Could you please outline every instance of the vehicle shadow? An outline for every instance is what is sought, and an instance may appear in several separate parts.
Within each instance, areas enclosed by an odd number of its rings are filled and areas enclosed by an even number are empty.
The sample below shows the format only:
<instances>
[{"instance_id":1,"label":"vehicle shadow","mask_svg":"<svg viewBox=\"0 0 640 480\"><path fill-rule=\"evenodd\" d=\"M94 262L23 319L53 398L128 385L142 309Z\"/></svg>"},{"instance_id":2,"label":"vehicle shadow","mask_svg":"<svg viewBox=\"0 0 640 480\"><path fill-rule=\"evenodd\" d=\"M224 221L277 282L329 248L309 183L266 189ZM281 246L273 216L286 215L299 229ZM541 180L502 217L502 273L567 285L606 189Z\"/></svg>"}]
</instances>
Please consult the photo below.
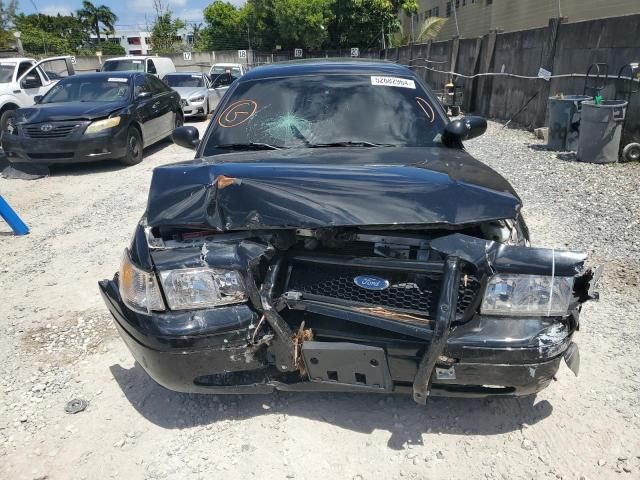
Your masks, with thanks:
<instances>
[{"instance_id":1,"label":"vehicle shadow","mask_svg":"<svg viewBox=\"0 0 640 480\"><path fill-rule=\"evenodd\" d=\"M22 179L37 179L43 176L53 176L57 177L72 176L77 176L100 173L116 172L130 167L121 163L117 160L104 160L97 162L92 162L69 164L53 164L48 167L44 166L27 164L21 165L10 164L0 149L0 172L4 171L4 169L11 166L18 171L24 170L26 174ZM153 155L172 145L172 141L162 141L145 148L144 151L143 163ZM33 170L40 174L29 178ZM41 167L42 172L38 171L38 167ZM14 176L13 178L19 178Z\"/></svg>"},{"instance_id":2,"label":"vehicle shadow","mask_svg":"<svg viewBox=\"0 0 640 480\"><path fill-rule=\"evenodd\" d=\"M210 424L225 420L242 420L274 413L326 422L339 427L366 434L378 430L388 431L391 435L387 444L390 449L402 449L404 444L424 445L424 435L443 433L461 435L492 435L516 431L522 428L523 424L532 425L550 416L553 410L552 404L545 400L536 402L535 396L519 398L473 399L447 398L430 398L426 407L417 405L409 395L331 393L298 393L280 392L264 395L209 395L187 394L172 392L155 383L137 362L132 368L126 369L119 365L111 365L110 370L131 405L150 422L167 429L184 428Z\"/></svg>"},{"instance_id":3,"label":"vehicle shadow","mask_svg":"<svg viewBox=\"0 0 640 480\"><path fill-rule=\"evenodd\" d=\"M93 162L73 164L59 164L50 166L50 176L77 176L98 173L105 173L125 170L130 167L121 163L117 160L104 160L99 162ZM142 163L148 161L149 157L172 145L172 141L162 141L145 148L143 154L143 158Z\"/></svg>"}]
</instances>

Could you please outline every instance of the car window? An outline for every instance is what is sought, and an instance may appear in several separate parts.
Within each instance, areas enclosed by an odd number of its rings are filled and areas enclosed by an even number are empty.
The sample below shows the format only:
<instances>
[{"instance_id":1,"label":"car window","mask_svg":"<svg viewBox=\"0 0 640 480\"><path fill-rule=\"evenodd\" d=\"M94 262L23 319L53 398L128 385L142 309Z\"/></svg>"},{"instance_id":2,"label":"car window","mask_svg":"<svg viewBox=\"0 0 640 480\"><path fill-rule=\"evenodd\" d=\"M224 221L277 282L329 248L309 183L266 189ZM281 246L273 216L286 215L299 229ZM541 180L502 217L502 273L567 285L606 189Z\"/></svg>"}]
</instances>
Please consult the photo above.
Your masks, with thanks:
<instances>
[{"instance_id":1,"label":"car window","mask_svg":"<svg viewBox=\"0 0 640 480\"><path fill-rule=\"evenodd\" d=\"M19 78L21 76L33 65L32 62L21 62L18 68L17 74L17 78Z\"/></svg>"},{"instance_id":2,"label":"car window","mask_svg":"<svg viewBox=\"0 0 640 480\"><path fill-rule=\"evenodd\" d=\"M203 75L199 74L171 74L164 77L164 81L168 86L173 87L191 87L196 88L205 86Z\"/></svg>"},{"instance_id":3,"label":"car window","mask_svg":"<svg viewBox=\"0 0 640 480\"><path fill-rule=\"evenodd\" d=\"M43 78L43 74L39 67L37 67L27 73L21 80L21 87L30 89L33 88L38 88L43 85L42 78ZM26 82L30 83L27 87Z\"/></svg>"},{"instance_id":4,"label":"car window","mask_svg":"<svg viewBox=\"0 0 640 480\"><path fill-rule=\"evenodd\" d=\"M108 60L103 64L102 71L144 71L144 63L142 60L128 59L121 60Z\"/></svg>"},{"instance_id":5,"label":"car window","mask_svg":"<svg viewBox=\"0 0 640 480\"><path fill-rule=\"evenodd\" d=\"M146 92L152 92L151 84L147 81L149 77L145 75L139 75L135 77L134 93L136 97L140 94Z\"/></svg>"},{"instance_id":6,"label":"car window","mask_svg":"<svg viewBox=\"0 0 640 480\"><path fill-rule=\"evenodd\" d=\"M434 104L431 96L411 77L353 75L317 75L263 79L241 82L220 110L205 147L205 155L215 151L218 145L262 143L284 148L305 148L316 145L353 142L363 142L403 146L426 146L439 145L445 121Z\"/></svg>"},{"instance_id":7,"label":"car window","mask_svg":"<svg viewBox=\"0 0 640 480\"><path fill-rule=\"evenodd\" d=\"M165 83L156 77L150 75L146 77L149 83L151 90L154 95L158 94L165 93L171 90Z\"/></svg>"},{"instance_id":8,"label":"car window","mask_svg":"<svg viewBox=\"0 0 640 480\"><path fill-rule=\"evenodd\" d=\"M152 60L148 59L147 62L147 72L151 74L156 74L157 72L154 62Z\"/></svg>"},{"instance_id":9,"label":"car window","mask_svg":"<svg viewBox=\"0 0 640 480\"><path fill-rule=\"evenodd\" d=\"M0 83L11 83L13 74L15 67L15 63L9 62L0 62Z\"/></svg>"},{"instance_id":10,"label":"car window","mask_svg":"<svg viewBox=\"0 0 640 480\"><path fill-rule=\"evenodd\" d=\"M79 102L121 102L130 100L130 79L123 77L111 77L89 78L79 75L66 78L61 80L42 98L41 103L58 103L78 101Z\"/></svg>"}]
</instances>

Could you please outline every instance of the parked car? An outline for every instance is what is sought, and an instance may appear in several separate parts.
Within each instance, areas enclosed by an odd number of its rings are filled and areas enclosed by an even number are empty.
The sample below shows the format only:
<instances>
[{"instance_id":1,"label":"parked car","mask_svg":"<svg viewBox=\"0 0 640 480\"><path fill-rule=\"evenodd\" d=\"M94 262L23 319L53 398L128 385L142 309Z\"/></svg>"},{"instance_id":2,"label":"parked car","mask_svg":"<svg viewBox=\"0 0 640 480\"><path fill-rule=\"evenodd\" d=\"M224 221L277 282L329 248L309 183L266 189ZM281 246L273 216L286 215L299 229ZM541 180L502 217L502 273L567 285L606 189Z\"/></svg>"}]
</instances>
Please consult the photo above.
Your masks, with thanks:
<instances>
[{"instance_id":1,"label":"parked car","mask_svg":"<svg viewBox=\"0 0 640 480\"><path fill-rule=\"evenodd\" d=\"M270 392L274 389L302 391L407 392L421 404L431 395L509 396L533 394L548 386L563 359L577 375L579 359L575 338L583 302L597 297L596 286L601 269L587 267L584 253L531 247L519 196L503 177L467 153L461 143L485 132L487 122L479 116L450 121L432 91L409 68L385 62L319 61L265 66L251 71L234 83L201 140L195 127L178 127L172 137L177 144L196 149L196 159L154 169L146 210L114 279L100 282L101 293L129 350L153 379L173 391L208 393Z\"/></svg>"},{"instance_id":2,"label":"parked car","mask_svg":"<svg viewBox=\"0 0 640 480\"><path fill-rule=\"evenodd\" d=\"M232 79L234 81L242 76L246 73L246 67L244 64L236 63L216 63L210 68L209 75L212 81L215 81L217 76L225 75L229 75Z\"/></svg>"},{"instance_id":3,"label":"parked car","mask_svg":"<svg viewBox=\"0 0 640 480\"><path fill-rule=\"evenodd\" d=\"M59 79L75 74L70 56L44 58L41 62L30 58L6 58L0 59L0 136L6 128L10 118L16 109L34 104L34 98L45 93L54 86Z\"/></svg>"},{"instance_id":4,"label":"parked car","mask_svg":"<svg viewBox=\"0 0 640 480\"><path fill-rule=\"evenodd\" d=\"M177 72L166 75L163 80L167 85L180 94L182 109L185 116L197 116L206 119L213 109L219 100L218 95L206 74L199 72Z\"/></svg>"},{"instance_id":5,"label":"parked car","mask_svg":"<svg viewBox=\"0 0 640 480\"><path fill-rule=\"evenodd\" d=\"M176 71L175 65L171 59L167 57L147 56L131 56L127 57L121 57L108 59L103 64L100 71L107 72L135 71L148 73L156 76L161 79L168 74Z\"/></svg>"},{"instance_id":6,"label":"parked car","mask_svg":"<svg viewBox=\"0 0 640 480\"><path fill-rule=\"evenodd\" d=\"M182 125L183 119L179 96L154 75L132 72L107 72L81 75L63 79L42 97L36 97L36 105L16 110L2 138L2 145L9 161L15 163L32 163L45 164L87 162L115 158L128 165L138 164L143 159L143 148L167 138L176 127Z\"/></svg>"}]
</instances>

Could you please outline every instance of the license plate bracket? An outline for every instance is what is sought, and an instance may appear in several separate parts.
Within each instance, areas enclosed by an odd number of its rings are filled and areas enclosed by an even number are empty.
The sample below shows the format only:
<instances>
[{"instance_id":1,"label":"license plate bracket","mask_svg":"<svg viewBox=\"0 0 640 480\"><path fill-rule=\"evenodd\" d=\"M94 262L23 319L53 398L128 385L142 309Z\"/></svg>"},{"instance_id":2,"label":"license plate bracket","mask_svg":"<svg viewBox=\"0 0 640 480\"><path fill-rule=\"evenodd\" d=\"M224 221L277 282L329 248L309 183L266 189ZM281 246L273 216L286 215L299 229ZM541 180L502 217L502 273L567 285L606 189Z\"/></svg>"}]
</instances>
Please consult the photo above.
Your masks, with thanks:
<instances>
[{"instance_id":1,"label":"license plate bracket","mask_svg":"<svg viewBox=\"0 0 640 480\"><path fill-rule=\"evenodd\" d=\"M342 342L328 342L306 341L302 346L301 352L310 380L315 382L358 386L383 391L392 391L392 382L384 349L378 347Z\"/></svg>"}]
</instances>

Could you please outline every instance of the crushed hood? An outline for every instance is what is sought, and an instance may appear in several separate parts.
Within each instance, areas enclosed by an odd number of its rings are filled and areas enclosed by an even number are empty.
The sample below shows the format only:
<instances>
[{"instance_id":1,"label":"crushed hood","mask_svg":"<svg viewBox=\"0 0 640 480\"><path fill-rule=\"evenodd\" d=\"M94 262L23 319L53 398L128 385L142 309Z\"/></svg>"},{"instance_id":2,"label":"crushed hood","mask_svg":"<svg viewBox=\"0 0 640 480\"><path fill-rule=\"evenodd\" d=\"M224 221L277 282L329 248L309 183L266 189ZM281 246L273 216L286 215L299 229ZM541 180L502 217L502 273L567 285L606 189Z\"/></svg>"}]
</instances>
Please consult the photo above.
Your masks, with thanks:
<instances>
[{"instance_id":1,"label":"crushed hood","mask_svg":"<svg viewBox=\"0 0 640 480\"><path fill-rule=\"evenodd\" d=\"M106 117L110 114L125 107L127 103L119 102L62 102L58 103L41 104L19 109L16 113L15 118L15 124L37 123L51 121L80 120L92 120Z\"/></svg>"},{"instance_id":2,"label":"crushed hood","mask_svg":"<svg viewBox=\"0 0 640 480\"><path fill-rule=\"evenodd\" d=\"M300 149L234 153L159 167L154 170L147 207L147 223L151 226L171 225L226 230L243 230L263 228L318 228L332 226L372 226L436 224L459 225L516 217L521 207L521 201L508 182L493 170L463 151L441 147L425 148L390 148L356 148Z\"/></svg>"}]
</instances>

